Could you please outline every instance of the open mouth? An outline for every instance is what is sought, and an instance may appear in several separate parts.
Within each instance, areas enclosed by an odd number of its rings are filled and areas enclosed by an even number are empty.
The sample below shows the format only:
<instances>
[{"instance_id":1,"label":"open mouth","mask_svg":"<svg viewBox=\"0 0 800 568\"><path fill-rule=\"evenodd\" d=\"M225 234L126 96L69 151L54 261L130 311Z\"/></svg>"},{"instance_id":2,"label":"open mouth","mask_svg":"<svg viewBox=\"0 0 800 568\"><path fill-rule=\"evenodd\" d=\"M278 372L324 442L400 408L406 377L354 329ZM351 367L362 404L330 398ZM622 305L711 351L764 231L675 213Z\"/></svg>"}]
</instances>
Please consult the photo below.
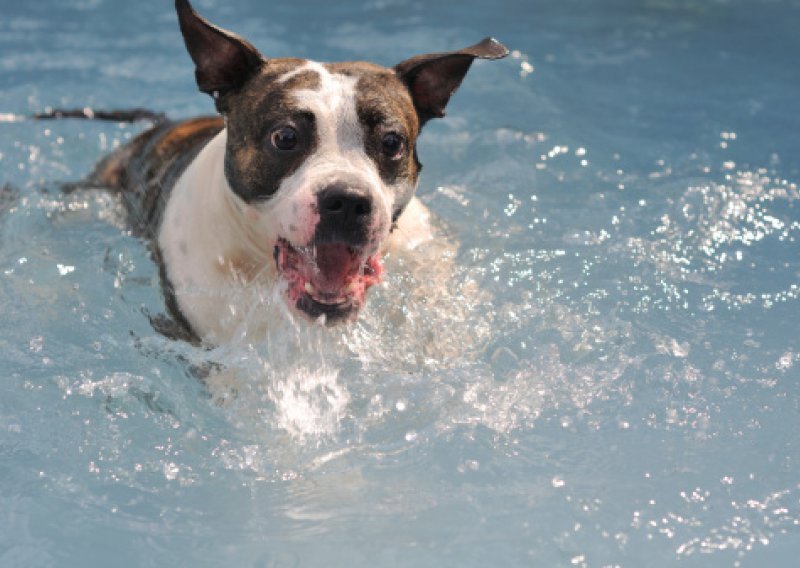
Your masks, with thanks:
<instances>
[{"instance_id":1,"label":"open mouth","mask_svg":"<svg viewBox=\"0 0 800 568\"><path fill-rule=\"evenodd\" d=\"M382 273L382 265L379 253L370 255L364 248L351 246L341 242L319 243L304 247L296 247L284 239L279 239L274 250L276 265L283 278L288 284L287 295L291 304L311 318L316 319L324 315L328 324L352 319L364 303L367 289L379 281Z\"/></svg>"}]
</instances>

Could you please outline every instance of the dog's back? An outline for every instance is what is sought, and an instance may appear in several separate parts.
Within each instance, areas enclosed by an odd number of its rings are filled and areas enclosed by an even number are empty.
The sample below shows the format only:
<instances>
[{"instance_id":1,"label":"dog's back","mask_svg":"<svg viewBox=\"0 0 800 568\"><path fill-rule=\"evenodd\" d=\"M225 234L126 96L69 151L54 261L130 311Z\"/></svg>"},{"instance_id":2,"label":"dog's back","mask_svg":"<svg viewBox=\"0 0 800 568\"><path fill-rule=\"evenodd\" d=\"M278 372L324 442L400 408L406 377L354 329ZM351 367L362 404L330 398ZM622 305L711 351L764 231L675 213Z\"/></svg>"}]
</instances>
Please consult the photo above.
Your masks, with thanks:
<instances>
[{"instance_id":1,"label":"dog's back","mask_svg":"<svg viewBox=\"0 0 800 568\"><path fill-rule=\"evenodd\" d=\"M104 187L121 193L127 210L131 229L135 235L152 239L156 236L162 213L168 197L167 193L204 145L222 130L224 124L221 116L207 116L176 122L163 120L159 122L136 137L100 162L87 180L88 184Z\"/></svg>"}]
</instances>

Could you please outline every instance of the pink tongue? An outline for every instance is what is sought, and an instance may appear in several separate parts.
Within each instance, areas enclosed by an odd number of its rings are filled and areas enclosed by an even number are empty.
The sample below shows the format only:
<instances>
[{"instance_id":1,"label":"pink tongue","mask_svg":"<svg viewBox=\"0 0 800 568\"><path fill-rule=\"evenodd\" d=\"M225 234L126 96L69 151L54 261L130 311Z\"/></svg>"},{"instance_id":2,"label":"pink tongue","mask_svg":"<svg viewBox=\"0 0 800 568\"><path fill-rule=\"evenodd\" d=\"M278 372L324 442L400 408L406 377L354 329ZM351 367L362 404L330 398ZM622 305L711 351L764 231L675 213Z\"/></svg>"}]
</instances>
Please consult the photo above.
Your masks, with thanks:
<instances>
[{"instance_id":1,"label":"pink tongue","mask_svg":"<svg viewBox=\"0 0 800 568\"><path fill-rule=\"evenodd\" d=\"M314 283L317 289L323 292L332 293L337 293L343 289L350 274L354 272L353 261L353 256L346 245L338 243L316 245L316 262L319 273L315 274Z\"/></svg>"}]
</instances>

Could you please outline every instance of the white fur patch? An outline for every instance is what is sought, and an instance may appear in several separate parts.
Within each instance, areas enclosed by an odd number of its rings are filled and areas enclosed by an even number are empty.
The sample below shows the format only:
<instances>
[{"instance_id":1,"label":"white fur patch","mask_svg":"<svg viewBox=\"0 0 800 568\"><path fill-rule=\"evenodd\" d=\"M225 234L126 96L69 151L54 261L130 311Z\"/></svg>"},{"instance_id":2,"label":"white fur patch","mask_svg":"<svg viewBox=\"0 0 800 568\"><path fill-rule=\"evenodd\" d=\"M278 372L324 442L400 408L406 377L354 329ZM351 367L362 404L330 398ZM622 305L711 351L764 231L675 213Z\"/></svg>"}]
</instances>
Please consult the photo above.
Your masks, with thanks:
<instances>
[{"instance_id":1,"label":"white fur patch","mask_svg":"<svg viewBox=\"0 0 800 568\"><path fill-rule=\"evenodd\" d=\"M198 335L212 343L227 342L251 307L243 298L231 293L244 284L270 283L276 280L272 249L277 238L274 225L265 221L257 209L246 204L231 190L224 173L224 158L227 134L224 129L206 145L181 176L172 191L159 230L158 243L169 280L173 287L179 308ZM254 267L252 275L242 268Z\"/></svg>"}]
</instances>

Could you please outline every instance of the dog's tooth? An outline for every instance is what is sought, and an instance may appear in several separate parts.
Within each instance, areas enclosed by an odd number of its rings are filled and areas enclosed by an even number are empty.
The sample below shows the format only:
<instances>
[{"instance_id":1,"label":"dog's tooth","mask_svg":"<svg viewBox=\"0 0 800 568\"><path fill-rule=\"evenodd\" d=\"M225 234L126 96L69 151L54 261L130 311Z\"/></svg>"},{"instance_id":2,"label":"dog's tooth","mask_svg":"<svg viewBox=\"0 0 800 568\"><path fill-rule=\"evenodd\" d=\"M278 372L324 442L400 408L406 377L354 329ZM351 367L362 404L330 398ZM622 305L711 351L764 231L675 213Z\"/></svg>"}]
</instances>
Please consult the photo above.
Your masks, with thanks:
<instances>
[{"instance_id":1,"label":"dog's tooth","mask_svg":"<svg viewBox=\"0 0 800 568\"><path fill-rule=\"evenodd\" d=\"M355 281L351 281L343 290L343 294L348 294L354 292L355 290L356 285Z\"/></svg>"},{"instance_id":2,"label":"dog's tooth","mask_svg":"<svg viewBox=\"0 0 800 568\"><path fill-rule=\"evenodd\" d=\"M312 284L310 282L306 282L304 287L305 291L309 294L314 294L316 291Z\"/></svg>"}]
</instances>

